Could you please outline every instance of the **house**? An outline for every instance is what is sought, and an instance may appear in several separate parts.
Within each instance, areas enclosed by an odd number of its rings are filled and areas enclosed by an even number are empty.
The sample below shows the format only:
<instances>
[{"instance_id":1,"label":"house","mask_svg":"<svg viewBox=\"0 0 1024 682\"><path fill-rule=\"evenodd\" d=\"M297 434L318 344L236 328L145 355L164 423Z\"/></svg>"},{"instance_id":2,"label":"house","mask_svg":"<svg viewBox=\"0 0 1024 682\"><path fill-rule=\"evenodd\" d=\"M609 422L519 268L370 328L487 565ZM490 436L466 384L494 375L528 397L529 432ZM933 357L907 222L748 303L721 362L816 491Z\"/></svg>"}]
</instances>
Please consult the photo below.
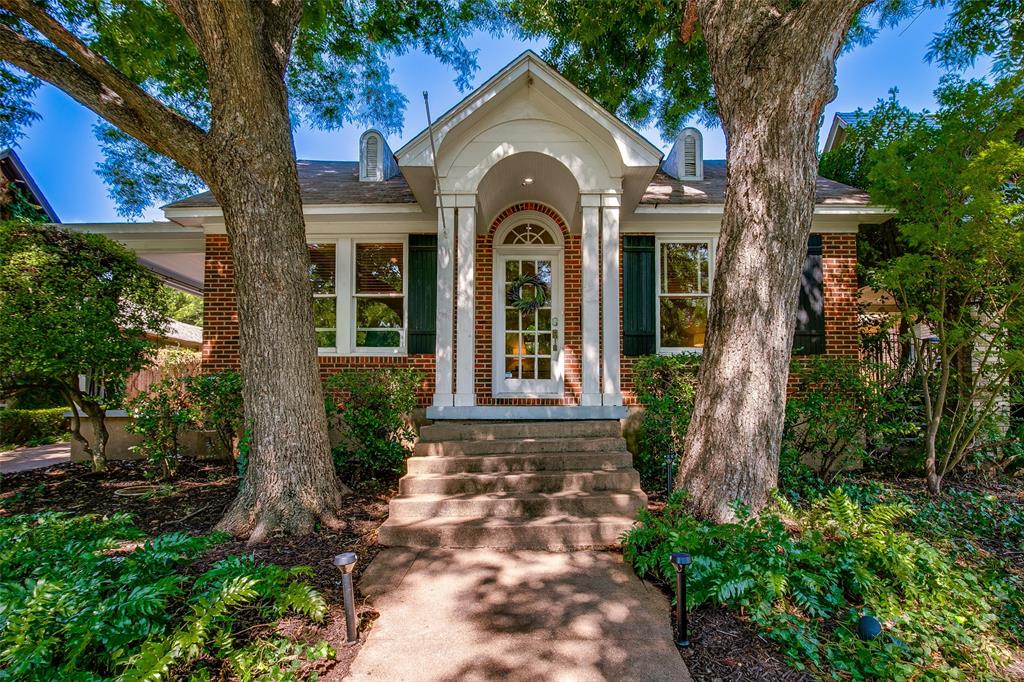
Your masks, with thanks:
<instances>
[{"instance_id":1,"label":"house","mask_svg":"<svg viewBox=\"0 0 1024 682\"><path fill-rule=\"evenodd\" d=\"M380 132L369 130L361 137L358 161L298 161L307 228L322 373L355 366L414 366L432 377L419 398L430 419L619 418L636 400L631 369L637 355L697 351L702 347L726 182L724 161L704 159L700 132L684 129L668 156L571 84L532 52L526 52L440 117L433 125L433 157L430 131L422 131L393 154ZM855 356L857 352L855 239L859 224L884 221L886 214L857 189L819 178L798 329L798 346L807 352ZM205 193L165 206L167 219L203 232L205 257L204 367L215 370L238 364L238 336L228 244L221 213L212 194Z\"/></svg>"},{"instance_id":2,"label":"house","mask_svg":"<svg viewBox=\"0 0 1024 682\"><path fill-rule=\"evenodd\" d=\"M343 368L414 367L426 374L417 399L433 424L424 427L379 538L384 544L559 548L614 544L646 501L618 422L637 403L633 367L639 355L700 351L704 345L726 183L725 162L705 159L700 131L684 129L667 155L579 90L533 53L525 52L394 153L378 130L363 133L356 161L297 161L304 206L320 367L324 376ZM820 178L795 327L797 352L857 357L858 351L856 236L860 224L884 221L887 214L858 189ZM238 314L233 291L233 271L223 216L212 193L203 193L163 207L168 222L142 226L103 226L104 232L144 254L171 248L184 264L186 244L202 253L204 295L203 368L214 372L239 364Z\"/></svg>"},{"instance_id":3,"label":"house","mask_svg":"<svg viewBox=\"0 0 1024 682\"><path fill-rule=\"evenodd\" d=\"M0 220L7 219L14 216L8 216L9 208L18 200L24 200L28 207L33 208L44 216L52 223L59 223L60 219L13 149L0 150Z\"/></svg>"}]
</instances>

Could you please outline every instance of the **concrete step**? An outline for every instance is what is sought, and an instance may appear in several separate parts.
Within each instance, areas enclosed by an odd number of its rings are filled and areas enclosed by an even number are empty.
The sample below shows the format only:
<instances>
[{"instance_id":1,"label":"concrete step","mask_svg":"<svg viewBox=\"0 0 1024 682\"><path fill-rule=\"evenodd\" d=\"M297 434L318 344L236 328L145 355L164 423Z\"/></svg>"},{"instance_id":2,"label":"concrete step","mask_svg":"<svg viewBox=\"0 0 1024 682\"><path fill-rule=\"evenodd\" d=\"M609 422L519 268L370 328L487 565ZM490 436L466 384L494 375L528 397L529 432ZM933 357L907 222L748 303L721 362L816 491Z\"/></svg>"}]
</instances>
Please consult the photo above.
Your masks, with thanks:
<instances>
[{"instance_id":1,"label":"concrete step","mask_svg":"<svg viewBox=\"0 0 1024 682\"><path fill-rule=\"evenodd\" d=\"M618 420L597 420L593 421L482 422L452 422L444 421L425 426L420 429L420 439L429 442L441 442L455 440L498 440L514 438L520 439L590 437L617 437L622 435L621 425Z\"/></svg>"},{"instance_id":2,"label":"concrete step","mask_svg":"<svg viewBox=\"0 0 1024 682\"><path fill-rule=\"evenodd\" d=\"M411 457L407 461L407 472L411 475L425 474L478 473L501 473L580 470L613 470L632 466L632 457L626 450L617 452L563 452L508 455L452 456Z\"/></svg>"},{"instance_id":3,"label":"concrete step","mask_svg":"<svg viewBox=\"0 0 1024 682\"><path fill-rule=\"evenodd\" d=\"M441 442L418 441L414 449L414 456L421 457L530 454L543 453L612 452L621 452L626 450L625 440L620 437L598 437L592 438L574 437L572 438L504 439L469 441L471 440L456 440Z\"/></svg>"},{"instance_id":4,"label":"concrete step","mask_svg":"<svg viewBox=\"0 0 1024 682\"><path fill-rule=\"evenodd\" d=\"M399 495L432 494L442 494L531 493L582 491L639 490L639 475L633 468L611 471L598 470L590 471L544 472L530 473L493 473L429 474L406 476L399 481Z\"/></svg>"},{"instance_id":5,"label":"concrete step","mask_svg":"<svg viewBox=\"0 0 1024 682\"><path fill-rule=\"evenodd\" d=\"M564 515L587 517L607 515L633 518L640 508L646 507L647 501L646 495L640 491L596 493L570 492L508 495L504 493L453 495L417 495L393 498L390 503L390 517L396 519L423 519L437 517L494 517L513 518Z\"/></svg>"},{"instance_id":6,"label":"concrete step","mask_svg":"<svg viewBox=\"0 0 1024 682\"><path fill-rule=\"evenodd\" d=\"M390 518L379 528L378 541L383 545L413 547L447 547L460 548L483 547L503 549L531 549L561 551L591 547L604 547L618 545L622 534L632 526L634 520L629 516L580 517L564 515L554 515L537 518L508 519L502 518L475 518L457 519L442 517L412 520Z\"/></svg>"}]
</instances>

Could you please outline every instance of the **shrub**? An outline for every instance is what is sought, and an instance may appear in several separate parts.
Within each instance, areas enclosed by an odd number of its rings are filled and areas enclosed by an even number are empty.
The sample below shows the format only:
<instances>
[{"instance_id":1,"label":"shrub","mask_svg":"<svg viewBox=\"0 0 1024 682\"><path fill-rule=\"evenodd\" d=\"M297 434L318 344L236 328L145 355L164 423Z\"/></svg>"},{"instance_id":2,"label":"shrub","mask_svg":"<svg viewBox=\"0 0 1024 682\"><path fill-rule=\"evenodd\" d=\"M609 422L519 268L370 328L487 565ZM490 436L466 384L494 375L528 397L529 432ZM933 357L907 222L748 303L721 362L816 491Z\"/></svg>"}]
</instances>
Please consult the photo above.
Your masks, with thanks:
<instances>
[{"instance_id":1,"label":"shrub","mask_svg":"<svg viewBox=\"0 0 1024 682\"><path fill-rule=\"evenodd\" d=\"M195 422L194 415L189 406L184 382L173 378L164 380L150 386L148 391L137 396L128 403L127 408L132 420L126 428L129 432L141 435L142 441L131 449L145 456L149 462L160 470L161 475L165 478L173 476L182 460L178 436Z\"/></svg>"},{"instance_id":2,"label":"shrub","mask_svg":"<svg viewBox=\"0 0 1024 682\"><path fill-rule=\"evenodd\" d=\"M240 616L245 624L272 623L290 611L318 621L327 613L323 598L299 579L309 570L258 564L251 556L226 558L192 580L180 570L227 536L195 537L176 532L145 541L124 513L107 517L49 514L0 518L0 680L114 679L127 680L187 679L193 670L197 679L216 677L252 678L247 663L266 667L266 657L253 657L253 648L273 646L276 640L247 636L235 625ZM198 666L210 665L212 657L226 661L232 675L211 674ZM287 668L276 670L273 679L290 679ZM324 645L301 648L315 655L324 651Z\"/></svg>"},{"instance_id":3,"label":"shrub","mask_svg":"<svg viewBox=\"0 0 1024 682\"><path fill-rule=\"evenodd\" d=\"M0 443L18 445L35 445L56 441L66 436L68 429L68 419L65 415L67 408L59 408L30 410L18 409L0 409Z\"/></svg>"},{"instance_id":4,"label":"shrub","mask_svg":"<svg viewBox=\"0 0 1024 682\"><path fill-rule=\"evenodd\" d=\"M852 360L834 357L815 357L795 362L791 371L797 378L797 391L787 399L783 448L813 468L819 477L828 483L843 468L862 463L865 458L881 451L891 449L898 439L915 434L919 430L904 408L905 402L898 387L887 387L885 383L872 379L872 369Z\"/></svg>"},{"instance_id":5,"label":"shrub","mask_svg":"<svg viewBox=\"0 0 1024 682\"><path fill-rule=\"evenodd\" d=\"M67 410L68 402L56 386L40 386L26 389L15 394L8 402L8 407L25 410L33 410L63 407Z\"/></svg>"},{"instance_id":6,"label":"shrub","mask_svg":"<svg viewBox=\"0 0 1024 682\"><path fill-rule=\"evenodd\" d=\"M758 520L738 508L738 523L716 525L700 522L684 512L683 494L675 494L661 514L641 512L639 525L625 535L625 556L641 576L654 575L667 582L675 578L668 554L687 550L694 559L688 573L688 607L711 602L743 611L766 637L775 640L795 667L842 679L982 679L996 677L1007 656L1008 641L997 614L1006 602L972 571L953 564L928 543L896 528L894 524L912 511L904 504L861 507L840 490L835 490L800 510L780 500L777 511L764 513ZM861 614L873 614L884 623L884 635L869 643L858 639L855 629Z\"/></svg>"},{"instance_id":7,"label":"shrub","mask_svg":"<svg viewBox=\"0 0 1024 682\"><path fill-rule=\"evenodd\" d=\"M334 449L335 465L343 479L366 483L375 482L389 482L401 474L404 460L408 456L410 444L415 434L407 420L416 404L416 389L423 376L416 370L404 368L361 369L346 370L333 375L326 381L328 416L340 422L343 429L343 439Z\"/></svg>"},{"instance_id":8,"label":"shrub","mask_svg":"<svg viewBox=\"0 0 1024 682\"><path fill-rule=\"evenodd\" d=\"M667 457L677 463L683 451L683 443L692 414L700 356L696 354L684 353L675 355L651 355L638 359L633 370L639 400L644 409L641 425L640 450L635 462L645 489L652 490L662 485Z\"/></svg>"},{"instance_id":9,"label":"shrub","mask_svg":"<svg viewBox=\"0 0 1024 682\"><path fill-rule=\"evenodd\" d=\"M242 383L240 374L234 371L228 370L221 372L185 377L183 381L194 422L193 427L199 430L216 432L222 447L229 455L233 453L235 438L239 436L243 420Z\"/></svg>"}]
</instances>

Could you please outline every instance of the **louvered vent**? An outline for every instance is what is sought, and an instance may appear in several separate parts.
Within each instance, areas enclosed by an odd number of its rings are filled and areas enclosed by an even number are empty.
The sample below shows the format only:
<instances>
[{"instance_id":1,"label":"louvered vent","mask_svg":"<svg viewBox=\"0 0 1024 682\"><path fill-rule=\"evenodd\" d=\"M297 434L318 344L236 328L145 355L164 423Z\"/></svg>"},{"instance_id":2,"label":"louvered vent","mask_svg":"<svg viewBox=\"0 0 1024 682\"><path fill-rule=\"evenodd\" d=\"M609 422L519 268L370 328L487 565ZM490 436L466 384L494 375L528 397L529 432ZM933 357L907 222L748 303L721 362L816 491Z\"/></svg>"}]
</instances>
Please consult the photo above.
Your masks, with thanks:
<instances>
[{"instance_id":1,"label":"louvered vent","mask_svg":"<svg viewBox=\"0 0 1024 682\"><path fill-rule=\"evenodd\" d=\"M696 137L689 135L683 139L683 173L684 177L697 177L697 166L698 162L697 155L697 146Z\"/></svg>"},{"instance_id":2,"label":"louvered vent","mask_svg":"<svg viewBox=\"0 0 1024 682\"><path fill-rule=\"evenodd\" d=\"M379 138L375 135L371 135L366 139L365 164L365 169L364 176L370 178L377 178L379 171Z\"/></svg>"}]
</instances>

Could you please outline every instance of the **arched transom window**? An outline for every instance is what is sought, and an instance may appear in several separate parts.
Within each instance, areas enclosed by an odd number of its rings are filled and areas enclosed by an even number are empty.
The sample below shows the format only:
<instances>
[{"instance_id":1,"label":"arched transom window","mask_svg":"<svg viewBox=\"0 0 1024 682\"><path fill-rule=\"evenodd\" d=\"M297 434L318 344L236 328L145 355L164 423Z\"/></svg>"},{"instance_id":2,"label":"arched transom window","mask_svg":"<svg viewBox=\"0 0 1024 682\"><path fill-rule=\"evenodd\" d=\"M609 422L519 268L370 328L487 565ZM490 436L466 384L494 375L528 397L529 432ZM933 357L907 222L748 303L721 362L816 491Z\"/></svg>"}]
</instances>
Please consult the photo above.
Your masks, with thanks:
<instances>
[{"instance_id":1,"label":"arched transom window","mask_svg":"<svg viewBox=\"0 0 1024 682\"><path fill-rule=\"evenodd\" d=\"M556 243L554 237L548 228L538 224L526 222L509 229L504 238L503 244L508 245L531 245L535 244L552 245Z\"/></svg>"}]
</instances>

